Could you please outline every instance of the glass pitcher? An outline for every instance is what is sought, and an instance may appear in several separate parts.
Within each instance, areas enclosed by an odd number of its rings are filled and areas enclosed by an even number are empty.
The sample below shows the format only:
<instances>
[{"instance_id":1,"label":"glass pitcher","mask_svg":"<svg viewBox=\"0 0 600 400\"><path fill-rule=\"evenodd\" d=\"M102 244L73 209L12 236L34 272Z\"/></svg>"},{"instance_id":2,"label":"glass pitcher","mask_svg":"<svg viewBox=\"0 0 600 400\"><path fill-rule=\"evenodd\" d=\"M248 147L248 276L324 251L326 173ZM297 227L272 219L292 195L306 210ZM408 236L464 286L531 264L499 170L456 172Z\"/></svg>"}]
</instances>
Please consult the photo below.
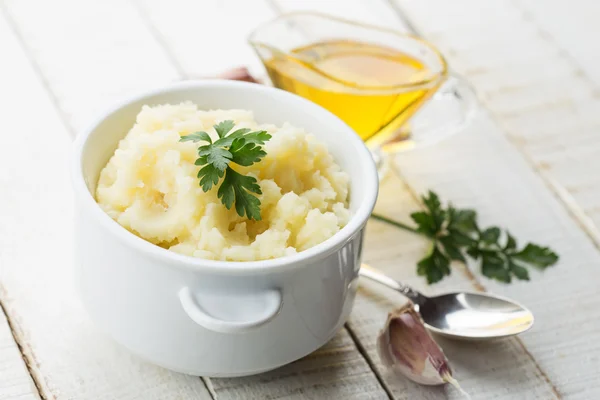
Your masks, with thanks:
<instances>
[{"instance_id":1,"label":"glass pitcher","mask_svg":"<svg viewBox=\"0 0 600 400\"><path fill-rule=\"evenodd\" d=\"M415 147L434 143L463 129L471 119L476 103L474 93L463 79L449 74L446 60L434 46L418 37L364 24L312 12L295 12L283 15L263 24L250 34L249 41L262 61L274 86L300 95L324 107L345 121L363 140L371 150L380 167L385 154L406 150Z\"/></svg>"}]
</instances>

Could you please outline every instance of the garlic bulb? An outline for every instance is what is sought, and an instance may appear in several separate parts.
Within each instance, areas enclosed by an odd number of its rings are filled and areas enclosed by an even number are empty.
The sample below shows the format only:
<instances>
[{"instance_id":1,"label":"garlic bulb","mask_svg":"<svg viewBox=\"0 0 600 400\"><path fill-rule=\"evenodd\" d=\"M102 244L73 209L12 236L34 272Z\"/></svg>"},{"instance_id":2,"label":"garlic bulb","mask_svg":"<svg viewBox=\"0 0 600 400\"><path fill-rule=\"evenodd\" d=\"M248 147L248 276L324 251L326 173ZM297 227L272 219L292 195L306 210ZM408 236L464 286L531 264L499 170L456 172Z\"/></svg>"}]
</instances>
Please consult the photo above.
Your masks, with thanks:
<instances>
[{"instance_id":1,"label":"garlic bulb","mask_svg":"<svg viewBox=\"0 0 600 400\"><path fill-rule=\"evenodd\" d=\"M385 326L380 333L377 342L378 351L383 364L415 382L426 385L438 385L453 381L450 366L442 350L427 331L420 315L415 311L413 303L410 302L404 306L390 313Z\"/></svg>"}]
</instances>

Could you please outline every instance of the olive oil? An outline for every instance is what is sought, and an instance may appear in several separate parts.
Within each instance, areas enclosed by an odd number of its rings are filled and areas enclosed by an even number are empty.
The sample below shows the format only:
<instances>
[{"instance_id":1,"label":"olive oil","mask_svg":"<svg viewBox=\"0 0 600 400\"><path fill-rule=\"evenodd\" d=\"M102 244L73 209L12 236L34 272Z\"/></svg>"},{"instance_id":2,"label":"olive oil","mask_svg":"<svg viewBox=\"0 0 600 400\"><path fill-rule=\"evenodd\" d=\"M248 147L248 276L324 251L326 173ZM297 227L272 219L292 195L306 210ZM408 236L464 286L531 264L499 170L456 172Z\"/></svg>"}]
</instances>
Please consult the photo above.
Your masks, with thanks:
<instances>
[{"instance_id":1,"label":"olive oil","mask_svg":"<svg viewBox=\"0 0 600 400\"><path fill-rule=\"evenodd\" d=\"M398 140L398 134L407 134L408 129L400 129L440 86L442 80L420 60L398 50L377 45L348 40L341 41L324 41L293 49L287 54L277 53L265 63L269 76L275 86L302 96L324 107L345 121L367 144L380 145L390 139Z\"/></svg>"}]
</instances>

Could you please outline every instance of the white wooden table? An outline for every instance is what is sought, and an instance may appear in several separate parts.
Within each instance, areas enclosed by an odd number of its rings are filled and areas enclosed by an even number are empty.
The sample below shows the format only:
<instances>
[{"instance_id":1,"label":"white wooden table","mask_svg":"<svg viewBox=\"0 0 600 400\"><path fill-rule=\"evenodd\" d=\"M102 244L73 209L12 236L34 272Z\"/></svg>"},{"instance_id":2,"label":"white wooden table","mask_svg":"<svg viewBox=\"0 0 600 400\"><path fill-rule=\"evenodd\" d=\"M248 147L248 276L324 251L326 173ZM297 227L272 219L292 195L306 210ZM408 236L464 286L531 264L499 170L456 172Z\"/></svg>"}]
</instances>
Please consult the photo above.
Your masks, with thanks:
<instances>
[{"instance_id":1,"label":"white wooden table","mask_svg":"<svg viewBox=\"0 0 600 400\"><path fill-rule=\"evenodd\" d=\"M477 208L484 223L509 227L518 237L548 244L561 254L560 264L542 273L533 272L532 281L502 285L456 266L451 277L429 288L415 273L415 264L427 245L421 239L375 222L369 224L365 259L391 275L429 293L475 288L509 296L529 306L537 316L535 328L518 338L483 345L440 340L458 379L473 399L600 399L600 51L598 47L600 3L592 0L491 0L253 0L52 0L0 0L0 306L0 399L412 399L461 398L458 392L449 388L426 388L393 376L383 369L374 349L375 338L389 310L403 302L371 286L362 289L349 322L333 341L309 357L270 373L242 379L206 379L176 374L143 362L113 344L94 327L78 303L72 287L72 207L68 167L70 142L80 129L107 104L133 92L172 81L209 75L243 64L258 72L261 65L245 42L245 36L255 25L287 10L313 9L402 30L413 29L440 47L455 70L467 77L476 88L484 108L470 129L437 146L402 154L396 160L403 178L390 177L382 187L378 211L403 221L418 206L416 196L430 188L459 205Z\"/></svg>"}]
</instances>

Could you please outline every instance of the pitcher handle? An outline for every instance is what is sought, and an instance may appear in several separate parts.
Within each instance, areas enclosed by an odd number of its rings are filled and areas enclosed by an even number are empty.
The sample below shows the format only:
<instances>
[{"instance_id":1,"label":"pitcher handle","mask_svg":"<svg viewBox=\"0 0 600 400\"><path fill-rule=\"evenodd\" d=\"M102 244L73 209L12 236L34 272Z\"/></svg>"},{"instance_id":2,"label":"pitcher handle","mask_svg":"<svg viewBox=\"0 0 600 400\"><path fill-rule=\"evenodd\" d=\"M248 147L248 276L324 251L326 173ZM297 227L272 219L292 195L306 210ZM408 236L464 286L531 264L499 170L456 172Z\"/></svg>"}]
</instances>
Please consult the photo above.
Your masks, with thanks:
<instances>
[{"instance_id":1,"label":"pitcher handle","mask_svg":"<svg viewBox=\"0 0 600 400\"><path fill-rule=\"evenodd\" d=\"M409 129L410 140L392 140L382 145L381 149L385 153L392 153L418 147L434 144L465 129L470 124L478 107L478 99L472 86L462 77L453 73L446 80L430 100L411 118L403 129Z\"/></svg>"}]
</instances>

